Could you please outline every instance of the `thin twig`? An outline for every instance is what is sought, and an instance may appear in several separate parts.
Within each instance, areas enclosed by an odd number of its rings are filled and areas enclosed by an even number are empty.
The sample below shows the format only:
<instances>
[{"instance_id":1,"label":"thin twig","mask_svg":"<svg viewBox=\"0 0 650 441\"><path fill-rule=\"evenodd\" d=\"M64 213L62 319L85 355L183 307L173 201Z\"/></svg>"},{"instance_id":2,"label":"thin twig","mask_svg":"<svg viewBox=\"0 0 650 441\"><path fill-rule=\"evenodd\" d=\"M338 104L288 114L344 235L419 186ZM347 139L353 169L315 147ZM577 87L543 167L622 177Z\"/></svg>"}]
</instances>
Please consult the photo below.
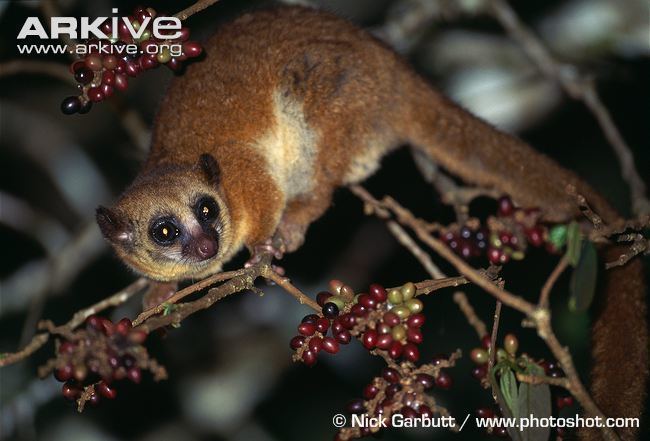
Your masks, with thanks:
<instances>
[{"instance_id":1,"label":"thin twig","mask_svg":"<svg viewBox=\"0 0 650 441\"><path fill-rule=\"evenodd\" d=\"M39 324L39 328L48 332L36 334L31 340L23 349L14 353L5 353L0 360L0 367L13 364L26 358L32 354L46 343L49 339L49 334L69 335L74 329L85 321L90 316L110 307L117 306L125 302L132 296L143 290L149 283L146 279L140 278L128 286L107 298L97 303L74 314L70 321L63 325L59 326L54 326L50 321L44 321Z\"/></svg>"},{"instance_id":2,"label":"thin twig","mask_svg":"<svg viewBox=\"0 0 650 441\"><path fill-rule=\"evenodd\" d=\"M111 307L119 306L124 303L134 295L145 289L150 283L146 278L139 278L128 286L114 294L91 306L75 313L70 321L63 325L53 328L53 333L63 333L72 330L83 323L84 323L87 318Z\"/></svg>"},{"instance_id":3,"label":"thin twig","mask_svg":"<svg viewBox=\"0 0 650 441\"><path fill-rule=\"evenodd\" d=\"M3 353L0 359L0 367L3 367L12 364L16 363L28 357L42 347L49 339L49 333L40 333L35 335L31 340L24 348L17 352L13 353Z\"/></svg>"},{"instance_id":4,"label":"thin twig","mask_svg":"<svg viewBox=\"0 0 650 441\"><path fill-rule=\"evenodd\" d=\"M179 20L184 20L188 18L194 14L203 10L207 8L215 3L220 0L200 0L196 2L196 3L174 15L174 17L181 19Z\"/></svg>"},{"instance_id":5,"label":"thin twig","mask_svg":"<svg viewBox=\"0 0 650 441\"><path fill-rule=\"evenodd\" d=\"M557 280L569 265L568 259L564 255L558 263L548 278L545 282L542 288L538 304L540 308L544 308L545 309L549 307L549 299L550 293Z\"/></svg>"},{"instance_id":6,"label":"thin twig","mask_svg":"<svg viewBox=\"0 0 650 441\"><path fill-rule=\"evenodd\" d=\"M162 303L152 308L146 310L139 314L137 318L133 321L133 325L136 326L143 322L148 318L154 315L162 313L169 305L174 304L191 294L200 291L221 281L230 279L237 276L244 274L244 270L238 270L236 271L224 272L213 275L204 279L176 292Z\"/></svg>"},{"instance_id":7,"label":"thin twig","mask_svg":"<svg viewBox=\"0 0 650 441\"><path fill-rule=\"evenodd\" d=\"M289 278L282 276L275 272L272 268L268 268L263 275L266 278L272 281L296 298L300 303L308 306L318 312L322 309L318 304L318 303L309 297L299 289L292 284L291 283Z\"/></svg>"}]
</instances>

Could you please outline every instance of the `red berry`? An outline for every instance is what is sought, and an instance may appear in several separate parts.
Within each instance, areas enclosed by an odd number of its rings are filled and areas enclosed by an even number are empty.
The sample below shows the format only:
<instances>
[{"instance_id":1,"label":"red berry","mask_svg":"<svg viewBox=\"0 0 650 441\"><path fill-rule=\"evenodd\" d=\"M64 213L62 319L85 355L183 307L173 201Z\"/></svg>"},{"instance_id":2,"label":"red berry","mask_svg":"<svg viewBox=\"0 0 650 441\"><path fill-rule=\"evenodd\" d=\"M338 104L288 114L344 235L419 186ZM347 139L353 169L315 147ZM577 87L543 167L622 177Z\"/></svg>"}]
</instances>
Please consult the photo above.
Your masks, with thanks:
<instances>
[{"instance_id":1,"label":"red berry","mask_svg":"<svg viewBox=\"0 0 650 441\"><path fill-rule=\"evenodd\" d=\"M319 352L322 347L322 338L315 336L309 340L309 350L315 353L316 354Z\"/></svg>"},{"instance_id":2,"label":"red berry","mask_svg":"<svg viewBox=\"0 0 650 441\"><path fill-rule=\"evenodd\" d=\"M113 71L104 71L102 75L102 84L113 86L115 83L115 75Z\"/></svg>"},{"instance_id":3,"label":"red berry","mask_svg":"<svg viewBox=\"0 0 650 441\"><path fill-rule=\"evenodd\" d=\"M118 90L123 91L127 89L128 87L128 79L126 75L122 74L117 74L116 76L115 74L114 87Z\"/></svg>"},{"instance_id":4,"label":"red berry","mask_svg":"<svg viewBox=\"0 0 650 441\"><path fill-rule=\"evenodd\" d=\"M376 344L379 349L386 350L390 348L393 342L393 337L389 334L380 334L377 340L377 344Z\"/></svg>"},{"instance_id":5,"label":"red berry","mask_svg":"<svg viewBox=\"0 0 650 441\"><path fill-rule=\"evenodd\" d=\"M301 347L303 346L305 340L304 336L294 336L290 341L290 345L291 349L296 350Z\"/></svg>"},{"instance_id":6,"label":"red berry","mask_svg":"<svg viewBox=\"0 0 650 441\"><path fill-rule=\"evenodd\" d=\"M400 411L400 412L406 419L410 419L414 418L418 416L418 412L416 410L409 406L404 406Z\"/></svg>"},{"instance_id":7,"label":"red berry","mask_svg":"<svg viewBox=\"0 0 650 441\"><path fill-rule=\"evenodd\" d=\"M360 317L364 317L367 313L367 309L362 305L358 303L354 305L353 305L350 311L354 316Z\"/></svg>"},{"instance_id":8,"label":"red berry","mask_svg":"<svg viewBox=\"0 0 650 441\"><path fill-rule=\"evenodd\" d=\"M403 351L403 347L401 343L397 341L394 341L388 351L389 356L393 359L397 359L402 355Z\"/></svg>"},{"instance_id":9,"label":"red berry","mask_svg":"<svg viewBox=\"0 0 650 441\"><path fill-rule=\"evenodd\" d=\"M364 413L366 409L365 410L365 405L363 400L361 399L357 399L352 401L347 405L347 411L352 414L357 414Z\"/></svg>"},{"instance_id":10,"label":"red berry","mask_svg":"<svg viewBox=\"0 0 650 441\"><path fill-rule=\"evenodd\" d=\"M129 335L128 334L132 327L132 325L131 321L127 318L122 318L115 326L115 331L119 334L123 336Z\"/></svg>"},{"instance_id":11,"label":"red berry","mask_svg":"<svg viewBox=\"0 0 650 441\"><path fill-rule=\"evenodd\" d=\"M335 354L338 353L339 349L339 344L334 338L330 337L325 337L322 342L322 349L331 354Z\"/></svg>"},{"instance_id":12,"label":"red berry","mask_svg":"<svg viewBox=\"0 0 650 441\"><path fill-rule=\"evenodd\" d=\"M378 303L382 303L386 301L387 297L387 292L381 285L377 284L372 284L369 288L369 293Z\"/></svg>"},{"instance_id":13,"label":"red berry","mask_svg":"<svg viewBox=\"0 0 650 441\"><path fill-rule=\"evenodd\" d=\"M316 323L320 317L318 315L314 314L311 314L304 316L301 321L301 323L307 323L316 324Z\"/></svg>"},{"instance_id":14,"label":"red berry","mask_svg":"<svg viewBox=\"0 0 650 441\"><path fill-rule=\"evenodd\" d=\"M86 320L86 324L88 328L91 328L98 331L103 331L103 326L101 317L100 317L96 315L90 315Z\"/></svg>"},{"instance_id":15,"label":"red berry","mask_svg":"<svg viewBox=\"0 0 650 441\"><path fill-rule=\"evenodd\" d=\"M363 294L359 296L358 302L365 308L369 310L371 309L375 309L378 303L374 298L368 294Z\"/></svg>"},{"instance_id":16,"label":"red berry","mask_svg":"<svg viewBox=\"0 0 650 441\"><path fill-rule=\"evenodd\" d=\"M486 364L476 366L473 368L471 373L473 377L477 379L477 380L481 380L486 377L488 368Z\"/></svg>"},{"instance_id":17,"label":"red berry","mask_svg":"<svg viewBox=\"0 0 650 441\"><path fill-rule=\"evenodd\" d=\"M417 313L410 316L407 320L407 326L411 328L419 328L424 324L425 320L425 316L421 313Z\"/></svg>"},{"instance_id":18,"label":"red berry","mask_svg":"<svg viewBox=\"0 0 650 441\"><path fill-rule=\"evenodd\" d=\"M118 63L118 59L116 56L112 55L107 55L102 58L103 67L107 69L104 73L104 75L116 67Z\"/></svg>"},{"instance_id":19,"label":"red berry","mask_svg":"<svg viewBox=\"0 0 650 441\"><path fill-rule=\"evenodd\" d=\"M500 215L503 216L509 216L513 214L514 210L514 205L512 201L509 197L505 196L502 197L498 199L498 210Z\"/></svg>"},{"instance_id":20,"label":"red berry","mask_svg":"<svg viewBox=\"0 0 650 441\"><path fill-rule=\"evenodd\" d=\"M446 372L441 370L435 380L435 383L438 388L447 390L451 388L453 383L451 375L450 375Z\"/></svg>"},{"instance_id":21,"label":"red berry","mask_svg":"<svg viewBox=\"0 0 650 441\"><path fill-rule=\"evenodd\" d=\"M400 384L396 383L388 386L385 391L385 394L388 399L392 399L402 388Z\"/></svg>"},{"instance_id":22,"label":"red berry","mask_svg":"<svg viewBox=\"0 0 650 441\"><path fill-rule=\"evenodd\" d=\"M490 408L485 407L481 408L476 409L476 415L480 418L491 418L495 416L495 415L494 411Z\"/></svg>"},{"instance_id":23,"label":"red berry","mask_svg":"<svg viewBox=\"0 0 650 441\"><path fill-rule=\"evenodd\" d=\"M307 323L301 323L298 327L298 332L303 335L305 336L309 336L313 335L316 331L316 326L312 323Z\"/></svg>"},{"instance_id":24,"label":"red berry","mask_svg":"<svg viewBox=\"0 0 650 441\"><path fill-rule=\"evenodd\" d=\"M317 294L316 299L317 302L319 306L323 307L329 298L332 297L332 294L326 291L322 291Z\"/></svg>"},{"instance_id":25,"label":"red berry","mask_svg":"<svg viewBox=\"0 0 650 441\"><path fill-rule=\"evenodd\" d=\"M54 376L57 380L61 382L65 382L71 378L72 378L73 372L72 366L68 364L54 371Z\"/></svg>"},{"instance_id":26,"label":"red berry","mask_svg":"<svg viewBox=\"0 0 650 441\"><path fill-rule=\"evenodd\" d=\"M125 73L129 76L134 77L138 75L140 71L140 68L138 64L132 61L126 61L124 69Z\"/></svg>"},{"instance_id":27,"label":"red berry","mask_svg":"<svg viewBox=\"0 0 650 441\"><path fill-rule=\"evenodd\" d=\"M434 386L435 382L435 380L431 375L425 374L418 374L416 377L416 381L421 384L424 388L425 389L429 389Z\"/></svg>"},{"instance_id":28,"label":"red berry","mask_svg":"<svg viewBox=\"0 0 650 441\"><path fill-rule=\"evenodd\" d=\"M326 333L329 328L330 322L328 319L324 318L319 318L316 322L316 329L317 331L322 333Z\"/></svg>"},{"instance_id":29,"label":"red berry","mask_svg":"<svg viewBox=\"0 0 650 441\"><path fill-rule=\"evenodd\" d=\"M142 375L140 368L136 367L133 367L127 371L127 378L133 382L137 384L141 383Z\"/></svg>"},{"instance_id":30,"label":"red berry","mask_svg":"<svg viewBox=\"0 0 650 441\"><path fill-rule=\"evenodd\" d=\"M406 343L408 344L404 345L403 351L403 355L406 360L413 362L417 362L420 356L419 351L416 345L412 343Z\"/></svg>"},{"instance_id":31,"label":"red berry","mask_svg":"<svg viewBox=\"0 0 650 441\"><path fill-rule=\"evenodd\" d=\"M408 328L407 331L407 339L408 341L416 344L420 344L423 340L423 335L421 331L419 329L415 328Z\"/></svg>"},{"instance_id":32,"label":"red berry","mask_svg":"<svg viewBox=\"0 0 650 441\"><path fill-rule=\"evenodd\" d=\"M99 56L95 55L90 55L85 59L85 63L87 68L93 71L97 71L101 70L103 66L102 61L102 60Z\"/></svg>"},{"instance_id":33,"label":"red berry","mask_svg":"<svg viewBox=\"0 0 650 441\"><path fill-rule=\"evenodd\" d=\"M89 99L93 102L98 102L103 100L104 99L104 95L102 91L99 87L92 87L87 91L87 95Z\"/></svg>"},{"instance_id":34,"label":"red berry","mask_svg":"<svg viewBox=\"0 0 650 441\"><path fill-rule=\"evenodd\" d=\"M338 342L342 344L348 344L351 340L352 337L349 331L345 330L341 332L336 334L335 337Z\"/></svg>"},{"instance_id":35,"label":"red berry","mask_svg":"<svg viewBox=\"0 0 650 441\"><path fill-rule=\"evenodd\" d=\"M69 341L65 341L60 344L58 351L62 354L71 354L74 352L76 345L75 343Z\"/></svg>"},{"instance_id":36,"label":"red berry","mask_svg":"<svg viewBox=\"0 0 650 441\"><path fill-rule=\"evenodd\" d=\"M399 373L396 369L387 367L382 370L382 377L387 381L390 383L395 383L399 382L400 378L400 374Z\"/></svg>"},{"instance_id":37,"label":"red berry","mask_svg":"<svg viewBox=\"0 0 650 441\"><path fill-rule=\"evenodd\" d=\"M116 398L117 394L117 391L106 383L107 382L101 381L96 385L95 389L98 393L104 397L108 399L112 399Z\"/></svg>"},{"instance_id":38,"label":"red berry","mask_svg":"<svg viewBox=\"0 0 650 441\"><path fill-rule=\"evenodd\" d=\"M383 316L383 322L392 327L396 326L400 324L401 320L398 315L394 313L389 311L390 312L386 312Z\"/></svg>"},{"instance_id":39,"label":"red berry","mask_svg":"<svg viewBox=\"0 0 650 441\"><path fill-rule=\"evenodd\" d=\"M340 317L341 322L345 328L350 329L351 329L355 326L356 322L356 318L351 314L348 313L341 316Z\"/></svg>"},{"instance_id":40,"label":"red berry","mask_svg":"<svg viewBox=\"0 0 650 441\"><path fill-rule=\"evenodd\" d=\"M376 346L378 338L378 334L376 330L370 329L369 329L363 334L362 341L363 344L366 349L372 349Z\"/></svg>"},{"instance_id":41,"label":"red berry","mask_svg":"<svg viewBox=\"0 0 650 441\"><path fill-rule=\"evenodd\" d=\"M183 52L187 57L192 58L197 56L201 54L202 50L202 49L201 45L197 42L192 41L188 41L184 43L183 44Z\"/></svg>"},{"instance_id":42,"label":"red berry","mask_svg":"<svg viewBox=\"0 0 650 441\"><path fill-rule=\"evenodd\" d=\"M310 367L314 365L315 364L317 359L317 355L313 352L309 350L303 352L302 357L304 364Z\"/></svg>"},{"instance_id":43,"label":"red berry","mask_svg":"<svg viewBox=\"0 0 650 441\"><path fill-rule=\"evenodd\" d=\"M492 434L498 437L503 438L507 437L508 435L507 429L504 427L495 427L492 432Z\"/></svg>"},{"instance_id":44,"label":"red berry","mask_svg":"<svg viewBox=\"0 0 650 441\"><path fill-rule=\"evenodd\" d=\"M490 262L491 263L496 265L500 263L503 253L500 249L490 247L488 250L488 254L487 255Z\"/></svg>"},{"instance_id":45,"label":"red berry","mask_svg":"<svg viewBox=\"0 0 650 441\"><path fill-rule=\"evenodd\" d=\"M423 417L429 419L433 417L433 413L430 407L426 405L420 405L418 408L418 413Z\"/></svg>"},{"instance_id":46,"label":"red berry","mask_svg":"<svg viewBox=\"0 0 650 441\"><path fill-rule=\"evenodd\" d=\"M491 337L488 333L481 338L481 344L484 349L489 349L491 345Z\"/></svg>"},{"instance_id":47,"label":"red berry","mask_svg":"<svg viewBox=\"0 0 650 441\"><path fill-rule=\"evenodd\" d=\"M526 234L528 241L532 246L539 247L544 244L544 232L543 228L539 226L535 226L527 230Z\"/></svg>"},{"instance_id":48,"label":"red berry","mask_svg":"<svg viewBox=\"0 0 650 441\"><path fill-rule=\"evenodd\" d=\"M62 393L65 398L72 401L76 400L81 394L82 392L80 388L75 384L70 382L67 382L63 384L62 389Z\"/></svg>"},{"instance_id":49,"label":"red berry","mask_svg":"<svg viewBox=\"0 0 650 441\"><path fill-rule=\"evenodd\" d=\"M363 395L365 399L370 400L374 398L380 390L373 384L368 384L364 389Z\"/></svg>"}]
</instances>

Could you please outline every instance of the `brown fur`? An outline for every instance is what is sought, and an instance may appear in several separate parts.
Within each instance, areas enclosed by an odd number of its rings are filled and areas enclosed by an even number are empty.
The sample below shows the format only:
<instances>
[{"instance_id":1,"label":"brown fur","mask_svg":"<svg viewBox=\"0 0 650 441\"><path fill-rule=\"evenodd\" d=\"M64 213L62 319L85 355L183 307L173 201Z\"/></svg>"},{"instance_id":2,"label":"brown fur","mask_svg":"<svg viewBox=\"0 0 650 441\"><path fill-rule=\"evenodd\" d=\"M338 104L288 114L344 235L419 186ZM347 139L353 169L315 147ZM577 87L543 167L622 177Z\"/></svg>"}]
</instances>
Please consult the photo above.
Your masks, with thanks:
<instances>
[{"instance_id":1,"label":"brown fur","mask_svg":"<svg viewBox=\"0 0 650 441\"><path fill-rule=\"evenodd\" d=\"M139 254L154 247L143 237L139 247L116 247L124 259L142 273L164 280L190 275L198 277L217 270L244 244L250 249L280 231L291 250L299 247L307 227L330 206L333 189L363 180L375 171L382 156L405 142L468 183L497 189L512 196L519 205L541 207L545 220L563 222L579 215L573 198L566 193L567 184L573 185L608 222L619 218L606 201L579 178L517 139L499 131L464 111L434 90L392 51L360 29L335 16L298 7L261 11L244 16L224 27L205 44L207 59L188 68L186 74L173 82L163 102L155 124L151 153L136 184L124 194L113 211L136 223L147 224L153 205L160 205L159 194L173 210L180 202L163 194L165 190L181 194L191 191L192 184L180 175L159 173L166 164L189 171L202 153L210 153L217 161L221 176L217 191L224 209L222 222L227 233L220 238L220 256L197 273L190 268L148 269ZM639 261L609 272L606 304L594 327L594 398L605 413L614 416L637 416L641 414L646 382L647 360L644 289L641 265ZM634 431L620 432L629 440Z\"/></svg>"}]
</instances>

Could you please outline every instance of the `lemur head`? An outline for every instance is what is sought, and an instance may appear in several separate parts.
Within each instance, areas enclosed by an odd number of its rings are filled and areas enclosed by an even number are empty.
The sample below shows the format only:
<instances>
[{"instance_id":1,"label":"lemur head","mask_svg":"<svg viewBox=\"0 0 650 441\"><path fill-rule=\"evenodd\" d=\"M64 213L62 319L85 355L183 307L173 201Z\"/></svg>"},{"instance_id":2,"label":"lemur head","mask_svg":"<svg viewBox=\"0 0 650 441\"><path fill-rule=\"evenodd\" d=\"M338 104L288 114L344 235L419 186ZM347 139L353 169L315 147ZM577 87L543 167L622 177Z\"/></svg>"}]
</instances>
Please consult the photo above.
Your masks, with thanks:
<instances>
[{"instance_id":1,"label":"lemur head","mask_svg":"<svg viewBox=\"0 0 650 441\"><path fill-rule=\"evenodd\" d=\"M218 271L228 252L230 230L227 209L219 189L219 169L214 157L206 154L201 156L197 164L161 166L151 173L141 175L111 209L99 206L96 217L103 235L112 245L120 257L133 269L147 277L161 281L173 281L204 276Z\"/></svg>"}]
</instances>

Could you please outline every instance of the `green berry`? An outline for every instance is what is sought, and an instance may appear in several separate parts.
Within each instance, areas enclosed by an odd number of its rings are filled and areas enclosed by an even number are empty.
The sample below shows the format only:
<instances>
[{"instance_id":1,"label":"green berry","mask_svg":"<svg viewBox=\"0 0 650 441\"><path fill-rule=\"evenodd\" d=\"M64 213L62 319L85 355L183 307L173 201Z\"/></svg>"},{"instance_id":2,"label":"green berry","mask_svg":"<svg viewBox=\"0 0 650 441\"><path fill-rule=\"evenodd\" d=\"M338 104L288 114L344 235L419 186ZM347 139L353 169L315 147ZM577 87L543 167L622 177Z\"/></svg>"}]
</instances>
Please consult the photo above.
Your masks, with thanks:
<instances>
[{"instance_id":1,"label":"green berry","mask_svg":"<svg viewBox=\"0 0 650 441\"><path fill-rule=\"evenodd\" d=\"M504 347L507 352L508 353L513 356L517 353L519 343L517 337L513 334L507 334L504 338Z\"/></svg>"},{"instance_id":2,"label":"green berry","mask_svg":"<svg viewBox=\"0 0 650 441\"><path fill-rule=\"evenodd\" d=\"M332 296L328 298L327 302L329 303L333 303L338 307L339 311L343 310L343 309L345 305L345 301L339 296Z\"/></svg>"},{"instance_id":3,"label":"green berry","mask_svg":"<svg viewBox=\"0 0 650 441\"><path fill-rule=\"evenodd\" d=\"M412 298L407 301L406 300L405 306L409 309L411 313L415 314L421 312L423 309L423 304L421 300L414 298Z\"/></svg>"},{"instance_id":4,"label":"green berry","mask_svg":"<svg viewBox=\"0 0 650 441\"><path fill-rule=\"evenodd\" d=\"M408 307L404 305L400 305L395 307L391 309L392 312L397 315L400 319L404 320L404 319L408 318L411 312L409 308Z\"/></svg>"},{"instance_id":5,"label":"green berry","mask_svg":"<svg viewBox=\"0 0 650 441\"><path fill-rule=\"evenodd\" d=\"M392 330L391 335L394 341L402 341L407 338L406 337L407 332L406 328L402 325L398 325L392 328Z\"/></svg>"},{"instance_id":6,"label":"green berry","mask_svg":"<svg viewBox=\"0 0 650 441\"><path fill-rule=\"evenodd\" d=\"M394 289L389 292L388 296L388 300L391 304L396 305L400 304L405 300L401 291L397 289Z\"/></svg>"},{"instance_id":7,"label":"green berry","mask_svg":"<svg viewBox=\"0 0 650 441\"><path fill-rule=\"evenodd\" d=\"M406 301L414 298L416 293L416 289L415 285L411 282L409 282L402 286L401 291L401 292L403 296L403 300Z\"/></svg>"},{"instance_id":8,"label":"green berry","mask_svg":"<svg viewBox=\"0 0 650 441\"><path fill-rule=\"evenodd\" d=\"M475 348L471 351L470 356L471 360L475 363L479 365L480 365L484 364L488 362L488 353L485 349L479 348Z\"/></svg>"}]
</instances>

